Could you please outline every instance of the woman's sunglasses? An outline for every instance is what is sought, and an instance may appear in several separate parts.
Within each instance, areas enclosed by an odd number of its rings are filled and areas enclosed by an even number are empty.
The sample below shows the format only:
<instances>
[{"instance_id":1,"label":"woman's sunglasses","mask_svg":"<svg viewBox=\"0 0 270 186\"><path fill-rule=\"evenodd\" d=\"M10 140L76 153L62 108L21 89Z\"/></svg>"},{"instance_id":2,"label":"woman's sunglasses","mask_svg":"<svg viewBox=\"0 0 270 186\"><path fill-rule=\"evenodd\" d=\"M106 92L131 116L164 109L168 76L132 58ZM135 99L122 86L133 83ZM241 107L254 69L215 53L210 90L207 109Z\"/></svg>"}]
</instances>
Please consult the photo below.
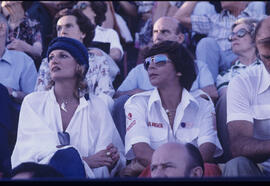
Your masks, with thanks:
<instances>
[{"instance_id":1,"label":"woman's sunglasses","mask_svg":"<svg viewBox=\"0 0 270 186\"><path fill-rule=\"evenodd\" d=\"M147 71L151 62L152 62L156 63L154 64L158 66L162 66L164 65L168 62L170 61L168 57L167 56L163 54L158 54L160 55L151 56L146 58L144 62L144 67L146 70Z\"/></svg>"},{"instance_id":2,"label":"woman's sunglasses","mask_svg":"<svg viewBox=\"0 0 270 186\"><path fill-rule=\"evenodd\" d=\"M80 5L77 4L73 6L73 9L78 9L83 10L87 8L90 4L84 2L82 3L78 4Z\"/></svg>"},{"instance_id":3,"label":"woman's sunglasses","mask_svg":"<svg viewBox=\"0 0 270 186\"><path fill-rule=\"evenodd\" d=\"M247 29L242 28L241 29L236 32L237 33L231 32L231 33L228 38L228 39L231 43L233 37L234 37L235 34L238 38L241 38L245 36L245 35L249 33L249 31L245 30Z\"/></svg>"}]
</instances>

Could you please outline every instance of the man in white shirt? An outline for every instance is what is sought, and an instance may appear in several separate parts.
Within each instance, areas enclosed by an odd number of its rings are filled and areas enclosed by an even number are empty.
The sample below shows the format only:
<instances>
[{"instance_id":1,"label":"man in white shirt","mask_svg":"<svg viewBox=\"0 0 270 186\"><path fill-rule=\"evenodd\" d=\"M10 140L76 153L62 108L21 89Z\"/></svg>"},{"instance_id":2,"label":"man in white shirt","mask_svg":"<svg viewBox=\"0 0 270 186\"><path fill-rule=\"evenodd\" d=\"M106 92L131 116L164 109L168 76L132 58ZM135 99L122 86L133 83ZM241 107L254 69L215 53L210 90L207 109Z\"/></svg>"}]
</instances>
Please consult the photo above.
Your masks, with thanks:
<instances>
[{"instance_id":1,"label":"man in white shirt","mask_svg":"<svg viewBox=\"0 0 270 186\"><path fill-rule=\"evenodd\" d=\"M270 18L269 16L259 23L255 31L256 35L255 40L259 55L264 64L253 67L234 78L229 84L227 96L228 105L227 106L227 122L232 154L235 158L226 163L224 171L224 176L255 176L270 175L270 134L269 130L270 124L270 86L270 31ZM263 172L257 167L256 163L262 163Z\"/></svg>"}]
</instances>

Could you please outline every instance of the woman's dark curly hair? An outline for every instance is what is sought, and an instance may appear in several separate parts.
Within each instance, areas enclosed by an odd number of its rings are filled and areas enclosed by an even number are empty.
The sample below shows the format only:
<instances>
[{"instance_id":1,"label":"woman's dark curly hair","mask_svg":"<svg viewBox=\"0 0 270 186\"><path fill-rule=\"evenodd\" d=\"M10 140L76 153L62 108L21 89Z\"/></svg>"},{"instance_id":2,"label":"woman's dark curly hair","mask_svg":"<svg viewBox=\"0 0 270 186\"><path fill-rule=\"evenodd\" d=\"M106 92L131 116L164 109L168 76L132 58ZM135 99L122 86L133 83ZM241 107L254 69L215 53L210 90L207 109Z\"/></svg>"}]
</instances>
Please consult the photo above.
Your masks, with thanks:
<instances>
[{"instance_id":1,"label":"woman's dark curly hair","mask_svg":"<svg viewBox=\"0 0 270 186\"><path fill-rule=\"evenodd\" d=\"M193 83L196 78L196 74L194 62L193 58L184 46L175 41L164 41L154 45L150 48L145 51L144 54L144 59L148 57L153 56L159 54L167 54L169 59L173 62L176 72L179 72L183 75L179 77L179 79L180 85L185 88L189 91Z\"/></svg>"},{"instance_id":2,"label":"woman's dark curly hair","mask_svg":"<svg viewBox=\"0 0 270 186\"><path fill-rule=\"evenodd\" d=\"M105 14L107 11L107 4L105 2L101 1L89 1L90 3L91 8L94 12L96 14L95 19L95 24L101 26L103 22L104 22L106 18Z\"/></svg>"},{"instance_id":3,"label":"woman's dark curly hair","mask_svg":"<svg viewBox=\"0 0 270 186\"><path fill-rule=\"evenodd\" d=\"M83 40L84 45L87 47L89 47L95 35L95 27L91 22L80 10L76 9L66 9L59 11L54 19L54 28L53 26L54 37L57 37L57 28L56 30L57 23L59 19L65 16L75 16L76 18L76 22L79 27L80 31L85 34L85 38Z\"/></svg>"}]
</instances>

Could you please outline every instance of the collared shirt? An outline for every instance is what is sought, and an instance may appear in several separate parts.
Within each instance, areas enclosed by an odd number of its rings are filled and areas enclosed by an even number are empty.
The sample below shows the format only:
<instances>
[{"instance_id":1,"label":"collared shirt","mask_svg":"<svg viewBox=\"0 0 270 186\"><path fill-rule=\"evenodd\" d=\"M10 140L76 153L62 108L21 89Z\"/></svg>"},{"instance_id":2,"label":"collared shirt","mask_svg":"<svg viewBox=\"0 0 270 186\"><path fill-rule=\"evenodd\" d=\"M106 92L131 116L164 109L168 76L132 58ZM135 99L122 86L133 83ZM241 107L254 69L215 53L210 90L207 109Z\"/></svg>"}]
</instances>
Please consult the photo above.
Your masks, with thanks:
<instances>
[{"instance_id":1,"label":"collared shirt","mask_svg":"<svg viewBox=\"0 0 270 186\"><path fill-rule=\"evenodd\" d=\"M126 124L125 149L126 157L128 159L133 159L134 155L132 149L132 145L140 142L144 142L150 145L152 149L156 149L161 145L167 142L180 142L184 143L189 142L198 147L207 142L213 143L217 147L215 155L220 155L222 149L218 139L215 124L213 121L213 116L215 112L213 103L204 99L199 96L194 97L184 88L182 94L182 99L177 108L174 121L173 130L170 125L168 117L162 105L159 93L157 87L153 91L149 91L133 95L125 104Z\"/></svg>"},{"instance_id":2,"label":"collared shirt","mask_svg":"<svg viewBox=\"0 0 270 186\"><path fill-rule=\"evenodd\" d=\"M121 52L121 59L123 55L123 49L121 44L120 41L118 34L115 30L108 28L104 28L97 25L95 29L95 37L94 35L93 41L105 42L109 42L110 44L110 49L115 48L119 49Z\"/></svg>"},{"instance_id":3,"label":"collared shirt","mask_svg":"<svg viewBox=\"0 0 270 186\"><path fill-rule=\"evenodd\" d=\"M110 106L111 105L113 101L111 97L112 97L115 91L112 84L112 79L109 75L109 69L108 60L105 55L99 56L90 52L89 53L89 68L87 73L86 74L86 79L89 89L89 93L91 93L102 98L104 102ZM38 76L35 87L35 91L41 91L45 90L48 85L49 81L51 80L50 76L49 67L47 59L48 58L44 58L39 69ZM98 50L100 49L95 49Z\"/></svg>"},{"instance_id":4,"label":"collared shirt","mask_svg":"<svg viewBox=\"0 0 270 186\"><path fill-rule=\"evenodd\" d=\"M248 121L252 123L254 127L254 137L258 139L265 140L270 140L270 103L270 75L263 64L254 66L248 69L237 76L230 81L227 92L227 123L233 121L239 120L243 120ZM263 162L264 169L270 172L270 158L264 164Z\"/></svg>"},{"instance_id":5,"label":"collared shirt","mask_svg":"<svg viewBox=\"0 0 270 186\"><path fill-rule=\"evenodd\" d=\"M23 162L28 162L30 161L42 164L47 164L56 151L59 150L56 146L60 144L57 132L63 132L61 113L59 105L56 100L53 87L51 90L32 93L26 96L22 104L18 128L18 132L16 144L11 158L12 168L13 168ZM102 150L106 149L106 146L112 143L117 147L120 155L120 158L116 166L110 174L107 167L105 166L98 168L92 169L88 167L87 163L83 161L88 177L95 178L108 177L113 175L114 173L125 165L124 151L124 147L118 132L115 126L112 118L108 110L102 101L97 96L90 96L88 101L83 97L80 98L78 106L65 132L68 132L70 136L70 146L74 147L79 153L81 157L85 157L90 156Z\"/></svg>"},{"instance_id":6,"label":"collared shirt","mask_svg":"<svg viewBox=\"0 0 270 186\"><path fill-rule=\"evenodd\" d=\"M248 65L248 66L240 62L240 60L237 60L233 66L229 69L224 72L220 73L217 77L216 84L217 89L220 90L228 85L231 79L235 76L239 74L243 71L253 66L257 65L261 65L263 63L258 59L256 59L252 64Z\"/></svg>"},{"instance_id":7,"label":"collared shirt","mask_svg":"<svg viewBox=\"0 0 270 186\"><path fill-rule=\"evenodd\" d=\"M265 17L267 16L265 15L259 14L256 12L249 11L248 7L245 9L236 17L226 10L224 10L220 13L214 14L210 16L208 15L191 15L192 30L196 32L208 35L208 37L211 37L215 39L220 47L222 51L228 50L231 49L231 44L228 40L228 37L231 32L231 27L236 20L240 18L247 17L251 17L260 20Z\"/></svg>"},{"instance_id":8,"label":"collared shirt","mask_svg":"<svg viewBox=\"0 0 270 186\"><path fill-rule=\"evenodd\" d=\"M149 79L148 73L145 69L143 64L139 64L130 71L128 75L122 83L118 89L118 91L127 91L132 90L138 88L144 90L150 90L154 89ZM197 59L195 64L197 67L197 76L194 82L193 83L190 91L192 91L205 87L214 83L212 76L206 64L198 60Z\"/></svg>"},{"instance_id":9,"label":"collared shirt","mask_svg":"<svg viewBox=\"0 0 270 186\"><path fill-rule=\"evenodd\" d=\"M27 94L33 91L34 89L35 83L37 76L37 71L33 61L29 56L22 52L18 51L5 49L4 53L0 61L0 81L4 86L12 88L18 91L21 91Z\"/></svg>"}]
</instances>

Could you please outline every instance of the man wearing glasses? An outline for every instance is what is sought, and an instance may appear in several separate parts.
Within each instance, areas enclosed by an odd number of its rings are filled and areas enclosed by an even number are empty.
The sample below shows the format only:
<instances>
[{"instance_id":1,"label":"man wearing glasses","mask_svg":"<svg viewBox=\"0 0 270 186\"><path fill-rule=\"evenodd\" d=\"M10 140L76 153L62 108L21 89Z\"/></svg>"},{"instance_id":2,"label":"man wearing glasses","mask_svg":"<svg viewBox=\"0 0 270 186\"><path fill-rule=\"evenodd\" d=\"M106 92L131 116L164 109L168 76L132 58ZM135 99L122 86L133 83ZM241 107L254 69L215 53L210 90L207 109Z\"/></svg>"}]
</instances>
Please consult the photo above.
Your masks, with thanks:
<instances>
[{"instance_id":1,"label":"man wearing glasses","mask_svg":"<svg viewBox=\"0 0 270 186\"><path fill-rule=\"evenodd\" d=\"M264 65L257 65L248 69L230 81L228 88L227 99L227 122L232 154L234 158L226 163L224 170L224 176L270 176L270 147L270 100L270 31L270 18L269 16L259 23L255 31L255 40L258 54ZM261 163L263 169L259 169L257 163Z\"/></svg>"}]
</instances>

